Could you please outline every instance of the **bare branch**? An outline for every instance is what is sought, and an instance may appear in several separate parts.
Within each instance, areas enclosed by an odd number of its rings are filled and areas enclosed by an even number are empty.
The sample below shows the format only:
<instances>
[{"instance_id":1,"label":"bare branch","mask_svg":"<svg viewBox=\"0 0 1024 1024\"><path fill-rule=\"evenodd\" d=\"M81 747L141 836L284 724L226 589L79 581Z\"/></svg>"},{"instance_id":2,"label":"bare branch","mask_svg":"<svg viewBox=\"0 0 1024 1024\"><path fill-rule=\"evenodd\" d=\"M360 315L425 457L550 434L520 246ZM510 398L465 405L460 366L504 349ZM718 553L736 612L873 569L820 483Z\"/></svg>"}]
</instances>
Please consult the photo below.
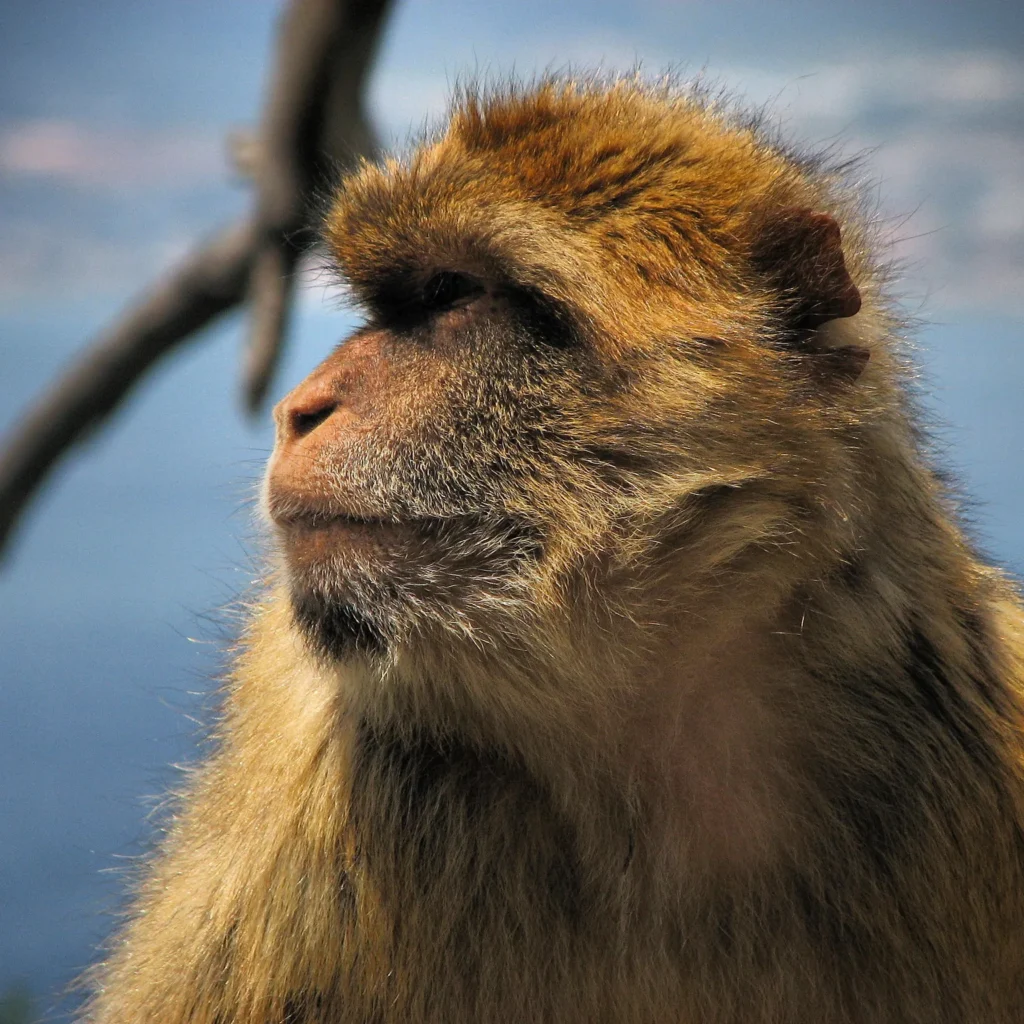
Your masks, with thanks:
<instances>
[{"instance_id":1,"label":"bare branch","mask_svg":"<svg viewBox=\"0 0 1024 1024\"><path fill-rule=\"evenodd\" d=\"M248 222L226 230L192 256L83 353L79 359L37 402L8 438L0 458L0 551L31 495L61 456L107 416L153 364L218 316L239 304L244 294L254 251L254 228Z\"/></svg>"},{"instance_id":2,"label":"bare branch","mask_svg":"<svg viewBox=\"0 0 1024 1024\"><path fill-rule=\"evenodd\" d=\"M283 16L273 77L259 135L245 139L238 161L256 182L258 195L254 217L228 230L197 251L156 285L107 332L82 354L12 431L0 456L0 552L4 547L29 500L65 452L104 420L155 363L218 316L252 297L252 330L242 375L246 406L253 412L261 406L278 365L295 287L294 273L300 255L310 242L314 194L342 167L375 149L376 142L365 116L362 93L391 0L291 0Z\"/></svg>"},{"instance_id":3,"label":"bare branch","mask_svg":"<svg viewBox=\"0 0 1024 1024\"><path fill-rule=\"evenodd\" d=\"M267 241L257 254L249 279L249 294L251 305L251 319L250 334L243 367L243 396L248 412L253 416L260 410L280 360L295 284L294 273L299 255L297 249L285 239Z\"/></svg>"},{"instance_id":4,"label":"bare branch","mask_svg":"<svg viewBox=\"0 0 1024 1024\"><path fill-rule=\"evenodd\" d=\"M299 239L304 237L311 217L311 201L319 184L359 155L377 148L363 111L362 96L364 83L375 49L387 3L327 0L294 0L283 16L279 34L278 60L260 133L262 159L255 165L258 194L257 218L265 236L256 260L250 291L252 298L250 335L243 368L243 400L251 415L259 410L279 362L294 288L291 276L299 257Z\"/></svg>"}]
</instances>

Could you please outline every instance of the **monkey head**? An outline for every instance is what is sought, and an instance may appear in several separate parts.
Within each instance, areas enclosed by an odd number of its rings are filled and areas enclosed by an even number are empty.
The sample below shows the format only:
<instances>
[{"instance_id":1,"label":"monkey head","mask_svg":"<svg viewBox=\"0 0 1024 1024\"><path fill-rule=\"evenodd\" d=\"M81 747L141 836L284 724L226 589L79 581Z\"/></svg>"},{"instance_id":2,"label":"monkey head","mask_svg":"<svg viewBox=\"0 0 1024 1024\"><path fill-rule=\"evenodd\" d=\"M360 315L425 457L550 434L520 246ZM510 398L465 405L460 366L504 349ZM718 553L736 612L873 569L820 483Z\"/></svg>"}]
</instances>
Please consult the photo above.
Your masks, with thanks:
<instances>
[{"instance_id":1,"label":"monkey head","mask_svg":"<svg viewBox=\"0 0 1024 1024\"><path fill-rule=\"evenodd\" d=\"M858 219L833 172L800 160L705 97L628 80L606 85L565 81L459 98L443 132L405 158L365 165L342 183L326 221L326 243L366 322L280 404L266 494L297 621L318 652L330 658L379 653L417 638L525 648L584 613L638 622L683 589L801 535L806 517L830 515L841 525L843 498L829 490L871 397L860 378L874 333L862 315L840 336L832 328L856 314L872 278Z\"/></svg>"}]
</instances>

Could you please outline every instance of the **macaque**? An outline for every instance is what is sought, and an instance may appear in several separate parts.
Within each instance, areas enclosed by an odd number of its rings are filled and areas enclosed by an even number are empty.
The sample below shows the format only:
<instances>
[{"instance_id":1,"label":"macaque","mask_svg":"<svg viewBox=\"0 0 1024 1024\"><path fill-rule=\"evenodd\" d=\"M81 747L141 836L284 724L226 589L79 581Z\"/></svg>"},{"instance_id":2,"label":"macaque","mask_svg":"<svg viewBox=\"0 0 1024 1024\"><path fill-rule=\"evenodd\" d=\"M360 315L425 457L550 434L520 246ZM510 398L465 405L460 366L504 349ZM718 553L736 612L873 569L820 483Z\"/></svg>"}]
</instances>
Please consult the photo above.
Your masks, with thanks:
<instances>
[{"instance_id":1,"label":"macaque","mask_svg":"<svg viewBox=\"0 0 1024 1024\"><path fill-rule=\"evenodd\" d=\"M553 77L534 85L461 92L443 129L405 156L361 166L339 185L324 226L324 242L365 322L276 408L277 439L263 494L272 552L227 684L215 751L195 772L94 983L86 1020L101 1024L1017 1024L1024 1019L1024 759L1021 606L1013 585L974 553L918 433L879 231L842 166L789 149L754 120L677 86Z\"/></svg>"}]
</instances>

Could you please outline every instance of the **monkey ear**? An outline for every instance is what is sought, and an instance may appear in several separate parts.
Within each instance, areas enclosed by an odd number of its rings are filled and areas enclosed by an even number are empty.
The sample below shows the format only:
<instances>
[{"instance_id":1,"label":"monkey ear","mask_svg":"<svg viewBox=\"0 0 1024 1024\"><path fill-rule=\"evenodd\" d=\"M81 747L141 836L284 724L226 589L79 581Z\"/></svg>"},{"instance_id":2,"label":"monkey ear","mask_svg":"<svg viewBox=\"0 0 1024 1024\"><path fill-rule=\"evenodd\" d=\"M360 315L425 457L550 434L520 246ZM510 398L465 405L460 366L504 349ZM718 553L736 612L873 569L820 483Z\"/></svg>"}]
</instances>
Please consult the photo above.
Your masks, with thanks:
<instances>
[{"instance_id":1,"label":"monkey ear","mask_svg":"<svg viewBox=\"0 0 1024 1024\"><path fill-rule=\"evenodd\" d=\"M845 266L839 225L831 215L804 208L791 207L778 211L763 224L753 254L755 264L771 278L772 282L788 300L793 330L810 331L831 320L856 315L861 305L860 295Z\"/></svg>"},{"instance_id":2,"label":"monkey ear","mask_svg":"<svg viewBox=\"0 0 1024 1024\"><path fill-rule=\"evenodd\" d=\"M852 378L859 376L869 357L868 350L856 346L834 349L815 346L814 331L829 321L853 316L861 309L861 296L845 265L839 225L831 215L806 208L790 207L776 212L763 223L753 253L753 262L757 268L767 275L784 300L787 326L797 347L807 352L827 356L827 362L843 370L842 375Z\"/></svg>"}]
</instances>

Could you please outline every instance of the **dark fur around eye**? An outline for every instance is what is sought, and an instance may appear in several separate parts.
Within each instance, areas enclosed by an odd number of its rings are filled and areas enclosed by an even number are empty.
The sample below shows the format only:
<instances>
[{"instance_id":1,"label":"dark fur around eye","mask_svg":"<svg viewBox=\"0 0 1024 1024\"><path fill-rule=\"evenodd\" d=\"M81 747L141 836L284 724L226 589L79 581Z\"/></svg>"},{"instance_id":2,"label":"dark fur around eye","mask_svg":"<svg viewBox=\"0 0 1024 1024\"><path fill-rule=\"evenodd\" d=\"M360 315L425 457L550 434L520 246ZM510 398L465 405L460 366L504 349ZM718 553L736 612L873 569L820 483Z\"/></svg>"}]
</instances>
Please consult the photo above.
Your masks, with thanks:
<instances>
[{"instance_id":1,"label":"dark fur around eye","mask_svg":"<svg viewBox=\"0 0 1024 1024\"><path fill-rule=\"evenodd\" d=\"M521 323L533 338L547 348L560 349L569 349L577 346L577 338L571 315L566 311L540 293L530 289L512 290L509 295L513 307Z\"/></svg>"},{"instance_id":2,"label":"dark fur around eye","mask_svg":"<svg viewBox=\"0 0 1024 1024\"><path fill-rule=\"evenodd\" d=\"M487 292L484 282L470 274L448 270L434 271L419 285L414 271L400 270L380 283L368 303L372 319L377 325L397 328L401 330L412 329L424 324L434 316L468 303ZM496 282L496 291L502 295L514 317L544 347L563 349L575 347L576 338L571 315L535 289L518 286L507 281Z\"/></svg>"},{"instance_id":3,"label":"dark fur around eye","mask_svg":"<svg viewBox=\"0 0 1024 1024\"><path fill-rule=\"evenodd\" d=\"M406 329L422 324L435 315L469 301L485 292L484 284L477 278L456 271L438 271L431 274L421 283L416 272L408 268L398 268L379 282L368 302L372 320L381 325Z\"/></svg>"}]
</instances>

